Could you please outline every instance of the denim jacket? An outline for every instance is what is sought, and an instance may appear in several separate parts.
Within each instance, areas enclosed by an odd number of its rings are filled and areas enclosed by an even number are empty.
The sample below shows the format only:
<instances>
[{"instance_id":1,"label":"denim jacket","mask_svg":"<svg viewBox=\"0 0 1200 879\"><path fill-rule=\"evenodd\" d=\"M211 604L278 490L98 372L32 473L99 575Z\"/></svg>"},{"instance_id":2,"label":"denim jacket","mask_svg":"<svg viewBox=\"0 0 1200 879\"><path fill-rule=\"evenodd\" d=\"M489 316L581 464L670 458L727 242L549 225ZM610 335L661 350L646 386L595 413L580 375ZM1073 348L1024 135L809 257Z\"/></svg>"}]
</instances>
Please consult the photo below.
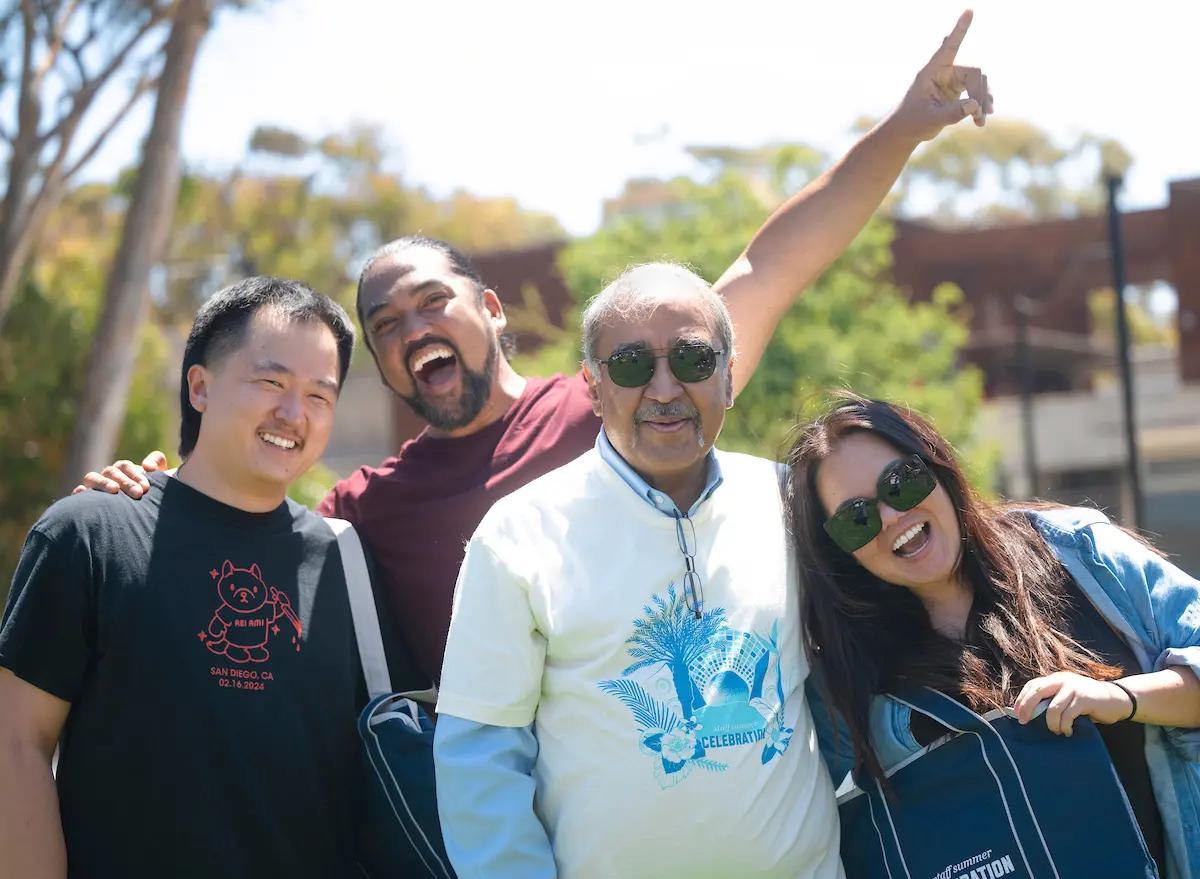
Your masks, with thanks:
<instances>
[{"instance_id":1,"label":"denim jacket","mask_svg":"<svg viewBox=\"0 0 1200 879\"><path fill-rule=\"evenodd\" d=\"M1083 591L1136 655L1143 674L1174 666L1187 666L1200 678L1200 583L1138 542L1096 510L1081 508L1031 512L1031 519ZM1166 832L1168 861L1165 879L1200 879L1200 730L1145 725L1145 750L1151 780ZM884 768L890 768L920 749L910 729L910 709L885 696L877 697L871 707L871 736ZM854 763L847 730L842 726L835 751L830 716L811 677L807 690L822 750L835 784L846 777Z\"/></svg>"}]
</instances>

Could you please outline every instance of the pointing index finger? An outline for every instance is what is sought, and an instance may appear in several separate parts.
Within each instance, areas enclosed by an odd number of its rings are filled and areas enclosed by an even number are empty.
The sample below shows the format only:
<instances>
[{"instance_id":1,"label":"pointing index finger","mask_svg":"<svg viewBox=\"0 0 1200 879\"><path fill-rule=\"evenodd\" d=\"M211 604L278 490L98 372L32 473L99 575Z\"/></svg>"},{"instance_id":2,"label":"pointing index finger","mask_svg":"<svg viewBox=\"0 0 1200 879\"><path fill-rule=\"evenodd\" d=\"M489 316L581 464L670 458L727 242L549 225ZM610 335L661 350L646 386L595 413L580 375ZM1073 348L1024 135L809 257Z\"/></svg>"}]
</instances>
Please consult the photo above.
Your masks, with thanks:
<instances>
[{"instance_id":1,"label":"pointing index finger","mask_svg":"<svg viewBox=\"0 0 1200 879\"><path fill-rule=\"evenodd\" d=\"M966 10L960 17L953 30L944 40L942 45L935 53L932 60L937 63L944 64L952 64L965 37L973 18L973 10Z\"/></svg>"}]
</instances>

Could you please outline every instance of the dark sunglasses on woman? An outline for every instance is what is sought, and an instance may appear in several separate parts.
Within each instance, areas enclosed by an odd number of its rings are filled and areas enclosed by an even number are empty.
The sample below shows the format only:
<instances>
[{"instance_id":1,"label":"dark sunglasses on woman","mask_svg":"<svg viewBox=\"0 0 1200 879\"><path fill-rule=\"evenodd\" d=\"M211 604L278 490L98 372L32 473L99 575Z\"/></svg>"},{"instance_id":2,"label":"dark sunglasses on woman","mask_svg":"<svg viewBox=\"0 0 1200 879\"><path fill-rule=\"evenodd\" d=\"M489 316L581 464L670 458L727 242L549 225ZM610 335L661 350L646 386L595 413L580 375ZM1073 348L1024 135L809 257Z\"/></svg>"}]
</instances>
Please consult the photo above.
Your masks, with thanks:
<instances>
[{"instance_id":1,"label":"dark sunglasses on woman","mask_svg":"<svg viewBox=\"0 0 1200 879\"><path fill-rule=\"evenodd\" d=\"M868 544L879 535L883 526L877 503L883 502L897 512L905 512L912 509L928 497L937 486L936 478L919 455L915 455L889 465L877 480L877 496L873 498L854 498L844 502L824 524L825 531L839 548L848 553L855 552Z\"/></svg>"},{"instance_id":2,"label":"dark sunglasses on woman","mask_svg":"<svg viewBox=\"0 0 1200 879\"><path fill-rule=\"evenodd\" d=\"M657 360L665 358L673 375L682 383L699 383L711 377L716 369L718 356L724 353L703 342L690 341L676 344L665 353L657 354L650 350L627 350L616 353L598 363L607 366L610 379L619 387L634 388L645 386L652 380Z\"/></svg>"}]
</instances>

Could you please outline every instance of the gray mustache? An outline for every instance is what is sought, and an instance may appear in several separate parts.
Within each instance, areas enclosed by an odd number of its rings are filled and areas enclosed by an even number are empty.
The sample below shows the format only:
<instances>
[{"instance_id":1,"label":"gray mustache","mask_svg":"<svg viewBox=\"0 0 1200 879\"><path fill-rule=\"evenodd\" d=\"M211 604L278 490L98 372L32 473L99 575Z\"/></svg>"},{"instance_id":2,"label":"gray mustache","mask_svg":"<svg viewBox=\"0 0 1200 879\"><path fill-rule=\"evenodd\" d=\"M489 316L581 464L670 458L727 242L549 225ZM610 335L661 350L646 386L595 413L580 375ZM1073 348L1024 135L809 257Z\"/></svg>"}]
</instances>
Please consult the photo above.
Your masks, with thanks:
<instances>
[{"instance_id":1,"label":"gray mustache","mask_svg":"<svg viewBox=\"0 0 1200 879\"><path fill-rule=\"evenodd\" d=\"M634 418L635 423L641 423L646 421L672 419L676 420L691 419L700 424L700 416L698 410L694 407L681 400L677 400L667 403L652 403L639 409Z\"/></svg>"}]
</instances>

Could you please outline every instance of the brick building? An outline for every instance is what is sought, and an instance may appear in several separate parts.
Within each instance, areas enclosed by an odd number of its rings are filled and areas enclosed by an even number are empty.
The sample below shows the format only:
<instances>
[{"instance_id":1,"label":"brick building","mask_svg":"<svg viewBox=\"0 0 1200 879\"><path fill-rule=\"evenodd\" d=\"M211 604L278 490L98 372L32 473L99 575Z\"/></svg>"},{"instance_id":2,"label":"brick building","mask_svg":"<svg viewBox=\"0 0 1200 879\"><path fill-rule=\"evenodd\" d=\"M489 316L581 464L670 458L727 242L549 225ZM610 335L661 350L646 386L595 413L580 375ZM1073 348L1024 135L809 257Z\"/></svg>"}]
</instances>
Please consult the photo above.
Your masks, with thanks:
<instances>
[{"instance_id":1,"label":"brick building","mask_svg":"<svg viewBox=\"0 0 1200 879\"><path fill-rule=\"evenodd\" d=\"M1003 452L1001 491L1011 497L1039 496L1073 503L1092 502L1127 524L1133 517L1126 470L1125 426L1116 369L1115 344L1098 344L1093 337L1088 306L1089 293L1113 284L1105 216L997 228L944 231L913 223L899 223L893 249L896 280L916 297L927 297L940 282L959 284L971 309L972 335L965 356L985 370L988 402L979 424L980 433L999 442ZM1166 207L1125 213L1122 224L1128 284L1170 283L1178 295L1178 349L1137 349L1133 356L1135 409L1144 496L1145 528L1190 571L1200 573L1200 550L1194 538L1200 531L1200 179L1172 182ZM1035 485L1031 485L1021 400L1021 350L1018 331L1024 319L1031 372Z\"/></svg>"}]
</instances>

